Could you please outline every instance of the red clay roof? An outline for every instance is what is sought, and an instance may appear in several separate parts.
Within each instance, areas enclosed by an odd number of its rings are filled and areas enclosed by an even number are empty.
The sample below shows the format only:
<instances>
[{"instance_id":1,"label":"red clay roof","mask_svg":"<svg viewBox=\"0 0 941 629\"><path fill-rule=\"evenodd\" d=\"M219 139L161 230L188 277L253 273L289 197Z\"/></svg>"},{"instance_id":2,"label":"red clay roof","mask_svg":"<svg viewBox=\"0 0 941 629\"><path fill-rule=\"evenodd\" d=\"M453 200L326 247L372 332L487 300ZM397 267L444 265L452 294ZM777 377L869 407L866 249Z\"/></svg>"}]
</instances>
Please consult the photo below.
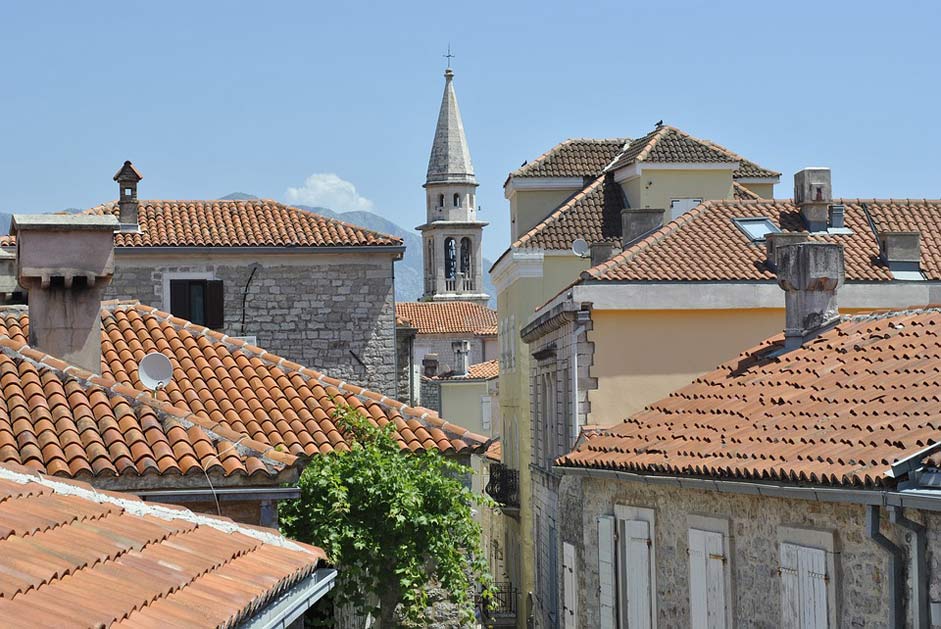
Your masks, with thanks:
<instances>
[{"instance_id":1,"label":"red clay roof","mask_svg":"<svg viewBox=\"0 0 941 629\"><path fill-rule=\"evenodd\" d=\"M796 350L774 357L769 354L783 345L781 334L746 352L617 425L587 440L577 449L559 459L559 465L620 470L629 472L836 485L872 486L893 484L886 472L891 464L941 440L941 309L848 317Z\"/></svg>"},{"instance_id":2,"label":"red clay roof","mask_svg":"<svg viewBox=\"0 0 941 629\"><path fill-rule=\"evenodd\" d=\"M485 361L487 362L477 363L469 366L466 375L453 375L453 373L448 373L437 376L432 379L439 380L470 380L474 379L481 380L488 380L499 376L499 360Z\"/></svg>"},{"instance_id":3,"label":"red clay roof","mask_svg":"<svg viewBox=\"0 0 941 629\"><path fill-rule=\"evenodd\" d=\"M583 272L582 278L588 280L634 281L683 281L774 280L774 274L765 266L766 252L764 243L754 243L732 222L733 218L766 217L784 232L807 232L798 208L791 200L740 200L706 201L606 262ZM838 199L845 207L845 222L852 234L812 235L811 239L844 244L847 281L892 280L891 271L879 261L879 248L875 232L888 231L916 231L921 233L921 270L928 280L941 280L941 200L886 200Z\"/></svg>"},{"instance_id":4,"label":"red clay roof","mask_svg":"<svg viewBox=\"0 0 941 629\"><path fill-rule=\"evenodd\" d=\"M43 477L23 467L2 465L0 469L0 602L0 616L7 627L80 627L113 626L142 627L234 627L249 619L291 587L313 573L325 558L323 550L284 539L276 531L238 525L227 519L194 514L184 508L146 503L131 495L97 491L86 484Z\"/></svg>"},{"instance_id":5,"label":"red clay roof","mask_svg":"<svg viewBox=\"0 0 941 629\"><path fill-rule=\"evenodd\" d=\"M343 247L402 246L401 239L269 200L141 200L139 211L140 233L123 232L115 234L115 247L127 247ZM119 214L118 202L111 202L86 210L86 214ZM8 235L0 243L5 246L13 246L16 238Z\"/></svg>"},{"instance_id":6,"label":"red clay roof","mask_svg":"<svg viewBox=\"0 0 941 629\"><path fill-rule=\"evenodd\" d=\"M396 317L417 328L419 334L455 334L497 335L497 314L495 310L476 303L460 301L448 301L446 302L396 302Z\"/></svg>"},{"instance_id":7,"label":"red clay roof","mask_svg":"<svg viewBox=\"0 0 941 629\"><path fill-rule=\"evenodd\" d=\"M587 138L568 139L553 147L543 154L512 172L509 177L596 177L618 156L629 139L625 138L593 139Z\"/></svg>"},{"instance_id":8,"label":"red clay roof","mask_svg":"<svg viewBox=\"0 0 941 629\"><path fill-rule=\"evenodd\" d=\"M760 199L760 196L743 185L733 181L732 187L733 189L733 198L739 200L755 200Z\"/></svg>"}]
</instances>

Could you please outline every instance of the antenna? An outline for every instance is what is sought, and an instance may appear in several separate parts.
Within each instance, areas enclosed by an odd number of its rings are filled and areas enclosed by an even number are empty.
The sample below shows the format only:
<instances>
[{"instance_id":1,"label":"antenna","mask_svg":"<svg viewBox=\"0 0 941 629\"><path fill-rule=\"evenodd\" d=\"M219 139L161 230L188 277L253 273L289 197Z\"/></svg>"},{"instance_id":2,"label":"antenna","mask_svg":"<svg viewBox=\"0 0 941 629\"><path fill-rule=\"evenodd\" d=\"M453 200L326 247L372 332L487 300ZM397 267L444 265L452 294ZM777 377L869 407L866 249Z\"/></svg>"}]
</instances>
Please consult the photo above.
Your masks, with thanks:
<instances>
[{"instance_id":1,"label":"antenna","mask_svg":"<svg viewBox=\"0 0 941 629\"><path fill-rule=\"evenodd\" d=\"M170 361L166 356L159 352L151 352L142 358L138 365L138 376L143 386L154 393L163 388L172 380L173 369Z\"/></svg>"},{"instance_id":2,"label":"antenna","mask_svg":"<svg viewBox=\"0 0 941 629\"><path fill-rule=\"evenodd\" d=\"M572 250L575 255L581 258L588 257L590 254L590 249L589 245L585 239L578 238L573 241L572 246Z\"/></svg>"}]
</instances>

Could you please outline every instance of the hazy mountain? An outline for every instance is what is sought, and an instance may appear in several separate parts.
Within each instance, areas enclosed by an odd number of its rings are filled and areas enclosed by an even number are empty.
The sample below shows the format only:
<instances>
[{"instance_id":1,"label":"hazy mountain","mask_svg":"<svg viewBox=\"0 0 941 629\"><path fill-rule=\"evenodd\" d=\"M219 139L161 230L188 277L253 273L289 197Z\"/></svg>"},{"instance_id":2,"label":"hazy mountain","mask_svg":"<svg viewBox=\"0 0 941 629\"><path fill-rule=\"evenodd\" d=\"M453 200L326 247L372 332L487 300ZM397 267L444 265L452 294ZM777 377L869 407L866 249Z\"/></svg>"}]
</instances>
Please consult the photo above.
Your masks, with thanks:
<instances>
[{"instance_id":1,"label":"hazy mountain","mask_svg":"<svg viewBox=\"0 0 941 629\"><path fill-rule=\"evenodd\" d=\"M239 192L235 192L219 198L222 200L255 200L259 198L253 195L248 194Z\"/></svg>"}]
</instances>

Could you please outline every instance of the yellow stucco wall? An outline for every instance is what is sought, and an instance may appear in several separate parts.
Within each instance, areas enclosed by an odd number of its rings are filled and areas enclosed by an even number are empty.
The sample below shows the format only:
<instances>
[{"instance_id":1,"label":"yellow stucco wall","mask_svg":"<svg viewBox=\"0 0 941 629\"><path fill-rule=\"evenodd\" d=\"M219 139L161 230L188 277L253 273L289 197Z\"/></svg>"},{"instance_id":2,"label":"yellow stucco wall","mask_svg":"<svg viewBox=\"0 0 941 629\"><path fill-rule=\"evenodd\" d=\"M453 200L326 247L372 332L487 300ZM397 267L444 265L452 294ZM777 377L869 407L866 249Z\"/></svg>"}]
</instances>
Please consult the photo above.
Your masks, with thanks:
<instances>
[{"instance_id":1,"label":"yellow stucco wall","mask_svg":"<svg viewBox=\"0 0 941 629\"><path fill-rule=\"evenodd\" d=\"M440 389L441 416L446 418L451 422L478 434L489 434L490 429L484 430L482 422L481 407L481 398L488 395L487 381L463 382L452 382L442 381Z\"/></svg>"},{"instance_id":2,"label":"yellow stucco wall","mask_svg":"<svg viewBox=\"0 0 941 629\"><path fill-rule=\"evenodd\" d=\"M764 199L769 199L774 198L774 184L766 184L742 183L742 185L759 196Z\"/></svg>"},{"instance_id":3,"label":"yellow stucco wall","mask_svg":"<svg viewBox=\"0 0 941 629\"><path fill-rule=\"evenodd\" d=\"M717 199L726 199L732 197L732 170L660 170L650 167L645 167L640 176L622 183L622 188L631 207L638 208L662 208L669 210L672 199L688 198Z\"/></svg>"},{"instance_id":4,"label":"yellow stucco wall","mask_svg":"<svg viewBox=\"0 0 941 629\"><path fill-rule=\"evenodd\" d=\"M510 199L511 223L511 242L514 241L544 219L552 211L581 188L550 190L528 190L516 191Z\"/></svg>"}]
</instances>

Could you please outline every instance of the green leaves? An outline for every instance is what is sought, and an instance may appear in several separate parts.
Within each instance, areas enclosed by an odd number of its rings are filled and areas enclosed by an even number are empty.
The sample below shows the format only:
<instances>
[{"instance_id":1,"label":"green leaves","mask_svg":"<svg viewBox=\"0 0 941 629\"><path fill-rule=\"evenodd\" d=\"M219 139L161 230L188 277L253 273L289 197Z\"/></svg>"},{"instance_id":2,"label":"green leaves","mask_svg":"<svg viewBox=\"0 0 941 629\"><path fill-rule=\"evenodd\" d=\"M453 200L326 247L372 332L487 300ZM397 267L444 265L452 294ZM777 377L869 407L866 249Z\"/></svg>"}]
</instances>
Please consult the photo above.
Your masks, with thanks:
<instances>
[{"instance_id":1,"label":"green leaves","mask_svg":"<svg viewBox=\"0 0 941 629\"><path fill-rule=\"evenodd\" d=\"M430 581L439 584L461 608L467 622L473 621L473 596L475 583L482 582L488 589L491 581L480 547L480 527L472 518L472 508L490 503L472 492L459 480L471 471L434 450L418 454L402 450L395 440L393 423L381 427L344 404L333 413L351 448L313 457L300 479L301 499L282 504L280 513L284 531L293 537L323 547L342 573L335 597L339 604L352 604L361 614L371 611L369 592L382 601L381 619L392 620L391 611L398 605L404 620L419 624L428 601L426 586Z\"/></svg>"}]
</instances>

